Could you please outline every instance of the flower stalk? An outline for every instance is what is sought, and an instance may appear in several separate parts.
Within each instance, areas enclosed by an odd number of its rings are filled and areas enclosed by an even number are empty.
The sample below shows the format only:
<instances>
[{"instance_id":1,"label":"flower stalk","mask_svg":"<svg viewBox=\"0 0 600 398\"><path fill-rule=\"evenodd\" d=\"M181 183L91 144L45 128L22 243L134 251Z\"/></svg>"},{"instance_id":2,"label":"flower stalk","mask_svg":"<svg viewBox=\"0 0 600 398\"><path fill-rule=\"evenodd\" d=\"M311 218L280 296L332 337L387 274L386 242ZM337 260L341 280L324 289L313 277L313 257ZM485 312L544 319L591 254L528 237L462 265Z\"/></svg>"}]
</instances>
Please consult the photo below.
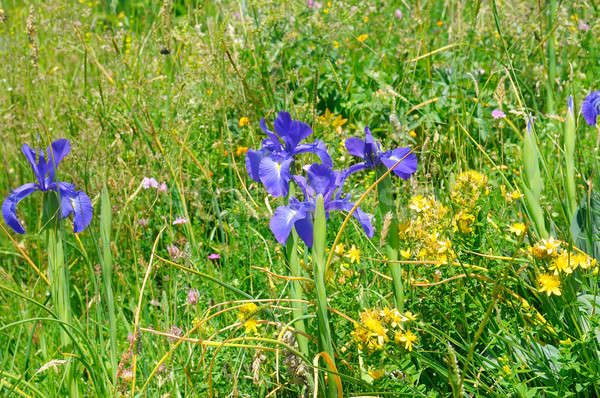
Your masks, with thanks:
<instances>
[{"instance_id":1,"label":"flower stalk","mask_svg":"<svg viewBox=\"0 0 600 398\"><path fill-rule=\"evenodd\" d=\"M324 202L323 196L319 194L316 200L316 205L314 221L313 266L314 278L317 301L317 318L319 330L319 340L320 350L327 353L333 363L334 368L329 370L335 371L335 359L330 326L328 318L328 305L325 284L325 270L326 220ZM326 396L330 398L337 397L337 387L330 376Z\"/></svg>"},{"instance_id":2,"label":"flower stalk","mask_svg":"<svg viewBox=\"0 0 600 398\"><path fill-rule=\"evenodd\" d=\"M575 167L574 163L575 153L576 131L575 120L572 97L570 96L567 113L564 125L564 140L565 162L565 187L567 195L567 208L569 221L573 218L577 209L577 202L575 180Z\"/></svg>"},{"instance_id":3,"label":"flower stalk","mask_svg":"<svg viewBox=\"0 0 600 398\"><path fill-rule=\"evenodd\" d=\"M63 233L60 227L60 219L59 204L60 200L55 192L48 192L44 197L44 223L47 227L46 233L48 260L48 275L51 285L51 299L59 319L66 324L72 324L72 313L70 303L69 274L64 261ZM75 397L79 396L76 380L72 377L74 376L72 360L66 369L65 382L69 389L70 396ZM70 341L69 336L64 328L60 328L60 347L63 352L69 351Z\"/></svg>"},{"instance_id":4,"label":"flower stalk","mask_svg":"<svg viewBox=\"0 0 600 398\"><path fill-rule=\"evenodd\" d=\"M524 194L525 205L537 236L544 239L549 236L546 228L543 211L540 203L540 199L544 184L541 175L539 164L538 148L535 136L532 127L531 118L528 122L526 134L523 139L523 177L522 186Z\"/></svg>"},{"instance_id":5,"label":"flower stalk","mask_svg":"<svg viewBox=\"0 0 600 398\"><path fill-rule=\"evenodd\" d=\"M392 277L396 309L403 311L404 291L402 276L402 269L401 264L397 263L399 243L398 226L393 189L393 184L391 176L387 175L378 185L378 191L379 205L381 212L380 220L383 225L389 222L389 225L387 229L380 228L380 238L384 254L388 262ZM377 178L381 177L386 170L378 168Z\"/></svg>"}]
</instances>

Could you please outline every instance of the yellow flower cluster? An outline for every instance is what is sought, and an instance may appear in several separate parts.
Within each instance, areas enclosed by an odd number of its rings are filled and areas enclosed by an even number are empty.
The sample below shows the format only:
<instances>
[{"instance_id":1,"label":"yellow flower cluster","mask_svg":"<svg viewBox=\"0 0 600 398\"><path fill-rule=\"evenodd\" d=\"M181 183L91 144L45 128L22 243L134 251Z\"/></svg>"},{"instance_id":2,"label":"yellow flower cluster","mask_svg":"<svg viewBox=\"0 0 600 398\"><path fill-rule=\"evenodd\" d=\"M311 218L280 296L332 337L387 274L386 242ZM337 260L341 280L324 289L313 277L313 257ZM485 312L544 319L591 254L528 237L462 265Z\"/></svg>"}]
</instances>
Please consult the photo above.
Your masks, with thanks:
<instances>
[{"instance_id":1,"label":"yellow flower cluster","mask_svg":"<svg viewBox=\"0 0 600 398\"><path fill-rule=\"evenodd\" d=\"M450 194L452 201L461 207L471 209L475 207L482 193L486 195L489 193L488 180L485 175L473 170L463 172L459 175L452 189Z\"/></svg>"},{"instance_id":2,"label":"yellow flower cluster","mask_svg":"<svg viewBox=\"0 0 600 398\"><path fill-rule=\"evenodd\" d=\"M383 349L385 343L390 342L390 335L393 335L393 341L398 344L403 346L407 351L412 351L413 344L417 343L418 337L411 331L407 327L410 323L416 321L416 316L409 311L402 313L395 308L386 307L382 310L372 309L368 309L360 314L360 322L354 324L354 330L351 334L360 349L364 349L370 352Z\"/></svg>"},{"instance_id":3,"label":"yellow flower cluster","mask_svg":"<svg viewBox=\"0 0 600 398\"><path fill-rule=\"evenodd\" d=\"M347 119L342 118L342 116L333 114L328 108L322 115L318 116L317 121L321 124L325 126L330 126L334 128L337 132L341 132L341 127L347 123Z\"/></svg>"},{"instance_id":4,"label":"yellow flower cluster","mask_svg":"<svg viewBox=\"0 0 600 398\"><path fill-rule=\"evenodd\" d=\"M482 195L486 195L489 193L488 180L485 175L473 170L463 172L459 175L450 193L451 199L457 207L461 209L454 217L454 231L458 231L463 234L468 234L473 232L477 214L479 213L480 209L478 202Z\"/></svg>"},{"instance_id":5,"label":"yellow flower cluster","mask_svg":"<svg viewBox=\"0 0 600 398\"><path fill-rule=\"evenodd\" d=\"M413 248L417 258L424 260L446 262L454 257L450 240L444 235L448 230L450 221L448 217L449 209L440 203L432 196L416 195L410 199L408 208L412 210L412 216L409 221L399 225L399 229L400 239L404 241L408 240L412 242L414 246ZM409 247L403 250L403 257L408 258L411 251Z\"/></svg>"},{"instance_id":6,"label":"yellow flower cluster","mask_svg":"<svg viewBox=\"0 0 600 398\"><path fill-rule=\"evenodd\" d=\"M539 274L537 282L539 286L538 291L549 295L561 295L561 275L568 275L574 272L578 268L584 270L592 268L597 269L596 260L583 253L575 253L561 247L562 242L551 237L550 238L541 240L533 246L529 248L529 252L534 258L545 262L550 272Z\"/></svg>"},{"instance_id":7,"label":"yellow flower cluster","mask_svg":"<svg viewBox=\"0 0 600 398\"><path fill-rule=\"evenodd\" d=\"M253 303L246 303L241 305L237 316L239 321L244 323L246 333L252 332L256 334L258 333L258 326L259 326L258 322L254 317L254 315L257 311L259 307Z\"/></svg>"}]
</instances>

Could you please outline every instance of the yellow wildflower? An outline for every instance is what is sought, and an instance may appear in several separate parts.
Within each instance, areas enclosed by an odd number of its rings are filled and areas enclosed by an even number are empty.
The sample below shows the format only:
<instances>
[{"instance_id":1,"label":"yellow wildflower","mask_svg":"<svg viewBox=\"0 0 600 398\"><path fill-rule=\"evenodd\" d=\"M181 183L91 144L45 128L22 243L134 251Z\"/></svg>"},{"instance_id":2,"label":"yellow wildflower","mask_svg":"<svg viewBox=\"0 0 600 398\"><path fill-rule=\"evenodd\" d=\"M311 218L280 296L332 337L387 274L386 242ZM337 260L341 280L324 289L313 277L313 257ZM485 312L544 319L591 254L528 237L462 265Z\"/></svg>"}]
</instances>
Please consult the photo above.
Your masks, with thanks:
<instances>
[{"instance_id":1,"label":"yellow wildflower","mask_svg":"<svg viewBox=\"0 0 600 398\"><path fill-rule=\"evenodd\" d=\"M467 234L473 231L473 225L475 221L475 217L471 214L465 210L461 210L455 217L456 228L463 234Z\"/></svg>"},{"instance_id":2,"label":"yellow wildflower","mask_svg":"<svg viewBox=\"0 0 600 398\"><path fill-rule=\"evenodd\" d=\"M374 370L369 370L368 373L374 380L380 379L381 377L385 376L385 372L386 373L384 369L372 369Z\"/></svg>"},{"instance_id":3,"label":"yellow wildflower","mask_svg":"<svg viewBox=\"0 0 600 398\"><path fill-rule=\"evenodd\" d=\"M561 242L556 240L552 237L547 239L543 239L535 245L530 249L532 255L537 258L542 259L551 257L557 254L560 248Z\"/></svg>"},{"instance_id":4,"label":"yellow wildflower","mask_svg":"<svg viewBox=\"0 0 600 398\"><path fill-rule=\"evenodd\" d=\"M239 119L238 126L241 127L245 126L245 125L249 124L250 121L249 118L244 116Z\"/></svg>"},{"instance_id":5,"label":"yellow wildflower","mask_svg":"<svg viewBox=\"0 0 600 398\"><path fill-rule=\"evenodd\" d=\"M487 194L488 192L487 184L488 180L485 175L473 170L468 170L459 175L450 193L452 200L457 204L464 207L473 208L482 193Z\"/></svg>"},{"instance_id":6,"label":"yellow wildflower","mask_svg":"<svg viewBox=\"0 0 600 398\"><path fill-rule=\"evenodd\" d=\"M557 275L561 272L567 274L571 274L578 264L574 260L574 254L567 251L563 251L562 253L553 260L549 267L549 269L554 271L554 274Z\"/></svg>"},{"instance_id":7,"label":"yellow wildflower","mask_svg":"<svg viewBox=\"0 0 600 398\"><path fill-rule=\"evenodd\" d=\"M568 338L564 340L559 340L559 343L562 345L571 345L572 343L571 339L569 338Z\"/></svg>"},{"instance_id":8,"label":"yellow wildflower","mask_svg":"<svg viewBox=\"0 0 600 398\"><path fill-rule=\"evenodd\" d=\"M258 334L258 321L254 319L248 319L244 324L246 334L247 333L254 332L252 333Z\"/></svg>"},{"instance_id":9,"label":"yellow wildflower","mask_svg":"<svg viewBox=\"0 0 600 398\"><path fill-rule=\"evenodd\" d=\"M381 315L386 322L395 328L400 326L407 319L395 308L386 307L381 311Z\"/></svg>"},{"instance_id":10,"label":"yellow wildflower","mask_svg":"<svg viewBox=\"0 0 600 398\"><path fill-rule=\"evenodd\" d=\"M238 318L240 320L244 320L250 316L258 310L258 306L255 304L250 302L244 304L239 307Z\"/></svg>"},{"instance_id":11,"label":"yellow wildflower","mask_svg":"<svg viewBox=\"0 0 600 398\"><path fill-rule=\"evenodd\" d=\"M511 369L509 365L505 364L502 368L505 374L507 375L511 374Z\"/></svg>"},{"instance_id":12,"label":"yellow wildflower","mask_svg":"<svg viewBox=\"0 0 600 398\"><path fill-rule=\"evenodd\" d=\"M335 49L336 47L336 49L340 47L340 45L338 41L333 41L333 45Z\"/></svg>"},{"instance_id":13,"label":"yellow wildflower","mask_svg":"<svg viewBox=\"0 0 600 398\"><path fill-rule=\"evenodd\" d=\"M368 34L362 34L357 37L357 40L362 43L363 42L368 38Z\"/></svg>"},{"instance_id":14,"label":"yellow wildflower","mask_svg":"<svg viewBox=\"0 0 600 398\"><path fill-rule=\"evenodd\" d=\"M409 330L408 330L403 333L399 332L396 332L395 335L394 339L397 344L405 343L404 344L404 348L409 351L412 351L412 344L417 342L417 336L414 334Z\"/></svg>"},{"instance_id":15,"label":"yellow wildflower","mask_svg":"<svg viewBox=\"0 0 600 398\"><path fill-rule=\"evenodd\" d=\"M508 231L515 234L516 236L520 236L526 231L526 227L525 224L521 223L514 223L509 227Z\"/></svg>"},{"instance_id":16,"label":"yellow wildflower","mask_svg":"<svg viewBox=\"0 0 600 398\"><path fill-rule=\"evenodd\" d=\"M591 267L591 266L595 266L597 262L596 259L590 257L590 256L580 253L579 253L572 256L572 259L575 265L574 268L575 268L579 267L583 269L587 269Z\"/></svg>"},{"instance_id":17,"label":"yellow wildflower","mask_svg":"<svg viewBox=\"0 0 600 398\"><path fill-rule=\"evenodd\" d=\"M236 155L239 156L246 153L248 151L248 147L240 146L239 145L236 149Z\"/></svg>"},{"instance_id":18,"label":"yellow wildflower","mask_svg":"<svg viewBox=\"0 0 600 398\"><path fill-rule=\"evenodd\" d=\"M506 194L506 199L508 203L515 201L519 199L524 195L517 190L511 192Z\"/></svg>"},{"instance_id":19,"label":"yellow wildflower","mask_svg":"<svg viewBox=\"0 0 600 398\"><path fill-rule=\"evenodd\" d=\"M410 199L408 207L418 213L422 212L425 210L429 209L430 207L429 201L422 195L417 195L415 196L414 196Z\"/></svg>"},{"instance_id":20,"label":"yellow wildflower","mask_svg":"<svg viewBox=\"0 0 600 398\"><path fill-rule=\"evenodd\" d=\"M404 317L409 321L416 321L417 317L416 315L409 311L407 311L404 313Z\"/></svg>"},{"instance_id":21,"label":"yellow wildflower","mask_svg":"<svg viewBox=\"0 0 600 398\"><path fill-rule=\"evenodd\" d=\"M417 135L415 131L413 130L412 129L409 133L409 134L412 138L416 138Z\"/></svg>"},{"instance_id":22,"label":"yellow wildflower","mask_svg":"<svg viewBox=\"0 0 600 398\"><path fill-rule=\"evenodd\" d=\"M557 275L547 274L542 274L538 276L538 280L540 287L538 290L541 292L546 292L547 296L554 294L560 296L561 294L560 286L561 286L559 277Z\"/></svg>"},{"instance_id":23,"label":"yellow wildflower","mask_svg":"<svg viewBox=\"0 0 600 398\"><path fill-rule=\"evenodd\" d=\"M360 323L355 323L354 327L354 331L351 332L352 337L358 344L359 348L365 348L372 351L381 349L388 340L387 334L387 330L381 322L380 311L374 310L367 310L360 314Z\"/></svg>"},{"instance_id":24,"label":"yellow wildflower","mask_svg":"<svg viewBox=\"0 0 600 398\"><path fill-rule=\"evenodd\" d=\"M360 263L360 255L361 253L359 249L353 244L351 248L348 251L347 255L349 258L351 263Z\"/></svg>"},{"instance_id":25,"label":"yellow wildflower","mask_svg":"<svg viewBox=\"0 0 600 398\"><path fill-rule=\"evenodd\" d=\"M410 248L406 248L408 249L402 249L399 251L401 256L405 259L409 259L411 256L411 252Z\"/></svg>"},{"instance_id":26,"label":"yellow wildflower","mask_svg":"<svg viewBox=\"0 0 600 398\"><path fill-rule=\"evenodd\" d=\"M345 248L343 243L340 243L336 245L334 250L335 254L339 255L340 256L344 254L344 252Z\"/></svg>"}]
</instances>

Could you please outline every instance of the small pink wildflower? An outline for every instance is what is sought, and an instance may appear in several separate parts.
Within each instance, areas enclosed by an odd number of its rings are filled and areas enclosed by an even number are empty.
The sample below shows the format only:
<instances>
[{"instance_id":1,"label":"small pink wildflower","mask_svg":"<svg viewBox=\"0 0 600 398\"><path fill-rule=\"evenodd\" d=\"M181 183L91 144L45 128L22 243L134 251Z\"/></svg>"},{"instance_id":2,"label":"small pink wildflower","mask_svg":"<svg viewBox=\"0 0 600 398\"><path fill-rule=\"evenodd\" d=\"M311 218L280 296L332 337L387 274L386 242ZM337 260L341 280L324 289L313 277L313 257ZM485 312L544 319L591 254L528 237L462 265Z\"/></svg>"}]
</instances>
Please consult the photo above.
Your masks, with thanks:
<instances>
[{"instance_id":1,"label":"small pink wildflower","mask_svg":"<svg viewBox=\"0 0 600 398\"><path fill-rule=\"evenodd\" d=\"M585 22L581 20L578 26L579 30L586 32L590 29L589 25Z\"/></svg>"},{"instance_id":2,"label":"small pink wildflower","mask_svg":"<svg viewBox=\"0 0 600 398\"><path fill-rule=\"evenodd\" d=\"M173 260L177 260L179 258L183 255L183 252L176 246L172 244L167 247L167 250L169 254Z\"/></svg>"},{"instance_id":3,"label":"small pink wildflower","mask_svg":"<svg viewBox=\"0 0 600 398\"><path fill-rule=\"evenodd\" d=\"M196 289L189 289L187 297L187 303L191 305L196 305L199 300L200 296L200 294L198 290Z\"/></svg>"},{"instance_id":4,"label":"small pink wildflower","mask_svg":"<svg viewBox=\"0 0 600 398\"><path fill-rule=\"evenodd\" d=\"M216 260L220 259L220 255L216 253L211 253L208 257L208 259L212 260Z\"/></svg>"},{"instance_id":5,"label":"small pink wildflower","mask_svg":"<svg viewBox=\"0 0 600 398\"><path fill-rule=\"evenodd\" d=\"M396 9L395 12L395 18L400 19L401 19L403 15L401 10L400 9Z\"/></svg>"},{"instance_id":6,"label":"small pink wildflower","mask_svg":"<svg viewBox=\"0 0 600 398\"><path fill-rule=\"evenodd\" d=\"M170 328L169 333L172 335L179 337L183 336L183 331L175 325ZM179 340L175 337L170 337L166 338L171 342L175 342Z\"/></svg>"},{"instance_id":7,"label":"small pink wildflower","mask_svg":"<svg viewBox=\"0 0 600 398\"><path fill-rule=\"evenodd\" d=\"M162 193L166 193L168 190L167 184L164 182L158 186L158 191Z\"/></svg>"},{"instance_id":8,"label":"small pink wildflower","mask_svg":"<svg viewBox=\"0 0 600 398\"><path fill-rule=\"evenodd\" d=\"M141 184L144 189L154 188L158 188L158 182L155 178L151 177L150 178L146 177L144 177Z\"/></svg>"},{"instance_id":9,"label":"small pink wildflower","mask_svg":"<svg viewBox=\"0 0 600 398\"><path fill-rule=\"evenodd\" d=\"M502 110L496 109L491 112L491 116L495 119L498 119L503 118L506 116L504 112Z\"/></svg>"},{"instance_id":10,"label":"small pink wildflower","mask_svg":"<svg viewBox=\"0 0 600 398\"><path fill-rule=\"evenodd\" d=\"M184 217L178 217L173 221L173 225L185 224L187 221L188 220Z\"/></svg>"},{"instance_id":11,"label":"small pink wildflower","mask_svg":"<svg viewBox=\"0 0 600 398\"><path fill-rule=\"evenodd\" d=\"M143 227L146 227L148 224L149 223L148 219L142 218L141 217L138 221L139 225Z\"/></svg>"}]
</instances>

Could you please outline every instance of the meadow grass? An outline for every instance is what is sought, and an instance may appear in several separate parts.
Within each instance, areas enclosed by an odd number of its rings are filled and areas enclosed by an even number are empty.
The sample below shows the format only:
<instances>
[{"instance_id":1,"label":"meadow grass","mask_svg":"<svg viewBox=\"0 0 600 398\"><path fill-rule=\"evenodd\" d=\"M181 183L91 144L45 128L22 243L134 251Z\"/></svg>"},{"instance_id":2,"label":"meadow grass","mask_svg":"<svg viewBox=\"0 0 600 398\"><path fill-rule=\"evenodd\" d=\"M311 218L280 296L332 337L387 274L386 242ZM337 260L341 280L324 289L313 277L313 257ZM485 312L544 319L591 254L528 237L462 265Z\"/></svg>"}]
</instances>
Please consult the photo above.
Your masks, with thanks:
<instances>
[{"instance_id":1,"label":"meadow grass","mask_svg":"<svg viewBox=\"0 0 600 398\"><path fill-rule=\"evenodd\" d=\"M583 99L598 86L598 6L595 2L424 0L400 2L227 0L0 1L0 136L2 143L1 195L35 178L20 146L44 148L57 138L69 138L73 150L60 164L59 175L90 195L95 215L86 231L74 235L68 219L53 229L46 224L43 194L23 199L17 210L28 234L16 234L2 221L0 237L0 392L2 396L294 397L299 396L598 396L600 382L598 274L600 197L596 188L600 134L579 113ZM350 176L345 188L364 211L375 215L373 240L347 212L330 213L325 231L324 209L317 210L318 243L311 251L293 231L286 247L276 242L268 220L287 199L271 197L246 171L245 153L262 145L261 117L271 126L280 110L313 127L312 138L324 141L338 170L357 162L344 148L344 141L369 126L384 148L409 147L418 157L418 171L408 180L384 178L380 169ZM305 165L317 160L312 154L299 156ZM143 178L155 178L158 187L144 185Z\"/></svg>"}]
</instances>

